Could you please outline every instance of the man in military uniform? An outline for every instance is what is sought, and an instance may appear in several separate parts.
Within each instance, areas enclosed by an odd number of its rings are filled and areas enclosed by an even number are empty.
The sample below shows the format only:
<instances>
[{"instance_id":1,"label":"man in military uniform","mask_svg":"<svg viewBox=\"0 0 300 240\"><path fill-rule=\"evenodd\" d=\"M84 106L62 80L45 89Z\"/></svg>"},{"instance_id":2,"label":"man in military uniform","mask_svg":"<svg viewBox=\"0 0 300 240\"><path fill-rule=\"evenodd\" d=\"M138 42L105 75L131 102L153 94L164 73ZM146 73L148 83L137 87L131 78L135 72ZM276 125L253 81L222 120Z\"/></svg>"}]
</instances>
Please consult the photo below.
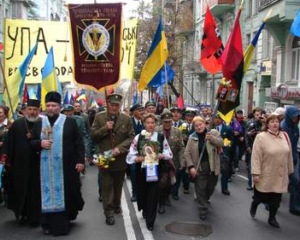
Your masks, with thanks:
<instances>
[{"instance_id":1,"label":"man in military uniform","mask_svg":"<svg viewBox=\"0 0 300 240\"><path fill-rule=\"evenodd\" d=\"M131 119L132 119L133 128L134 128L135 135L140 134L141 132L144 128L142 121L143 116L144 112L144 107L139 103L137 103L130 108L130 111L132 115ZM137 200L137 192L136 173L136 164L134 163L132 164L128 164L128 165L130 169L130 177L132 185L132 195L131 200L132 202L136 202Z\"/></svg>"},{"instance_id":2,"label":"man in military uniform","mask_svg":"<svg viewBox=\"0 0 300 240\"><path fill-rule=\"evenodd\" d=\"M79 127L79 131L84 141L85 146L87 146L88 142L86 128L84 120L80 115L75 115L74 112L74 108L73 106L69 104L65 104L62 109L61 112L63 114L69 117L71 117L75 119L78 127Z\"/></svg>"},{"instance_id":3,"label":"man in military uniform","mask_svg":"<svg viewBox=\"0 0 300 240\"><path fill-rule=\"evenodd\" d=\"M121 213L121 200L122 188L127 165L126 164L126 157L132 141L134 137L134 131L131 118L130 117L120 112L122 96L118 94L112 94L107 96L106 100L107 102L107 112L102 112L97 114L91 128L91 137L95 143L96 147L96 151L98 154L111 150L114 161L109 161L109 165L108 168L100 168L102 179L102 192L104 213L106 217L106 224L110 225L114 225L115 221L114 217L114 213Z\"/></svg>"},{"instance_id":4,"label":"man in military uniform","mask_svg":"<svg viewBox=\"0 0 300 240\"><path fill-rule=\"evenodd\" d=\"M157 110L157 103L155 101L149 100L151 101L147 101L145 104L145 114L150 113L154 114L157 119L157 124L160 124L160 115L158 115L156 114Z\"/></svg>"},{"instance_id":5,"label":"man in military uniform","mask_svg":"<svg viewBox=\"0 0 300 240\"><path fill-rule=\"evenodd\" d=\"M185 136L183 136L183 140L186 146L189 136L194 132L194 128L192 122L195 116L196 116L196 112L195 110L187 107L183 113L186 127ZM184 194L189 194L189 188L190 184L189 175L188 173L184 171L182 174L182 178L183 186L184 190L183 191Z\"/></svg>"},{"instance_id":6,"label":"man in military uniform","mask_svg":"<svg viewBox=\"0 0 300 240\"><path fill-rule=\"evenodd\" d=\"M176 107L172 107L170 110L172 114L172 121L173 119L172 125L177 128L178 128L182 125L183 121L181 118L182 118L182 110L180 108Z\"/></svg>"},{"instance_id":7,"label":"man in military uniform","mask_svg":"<svg viewBox=\"0 0 300 240\"><path fill-rule=\"evenodd\" d=\"M181 179L182 173L182 166L183 160L184 146L182 132L177 128L172 126L172 114L169 109L164 109L163 113L160 115L162 123L163 124L156 128L158 132L163 134L167 140L173 154L173 158L172 161L174 165L176 173L176 182L172 190L172 195L174 200L179 200L178 194L178 190L180 186ZM165 204L171 189L163 189L163 191L160 191L159 209L158 210L159 213L165 213Z\"/></svg>"},{"instance_id":8,"label":"man in military uniform","mask_svg":"<svg viewBox=\"0 0 300 240\"><path fill-rule=\"evenodd\" d=\"M145 114L148 113L156 114L156 102L152 101L147 101L145 104Z\"/></svg>"}]
</instances>

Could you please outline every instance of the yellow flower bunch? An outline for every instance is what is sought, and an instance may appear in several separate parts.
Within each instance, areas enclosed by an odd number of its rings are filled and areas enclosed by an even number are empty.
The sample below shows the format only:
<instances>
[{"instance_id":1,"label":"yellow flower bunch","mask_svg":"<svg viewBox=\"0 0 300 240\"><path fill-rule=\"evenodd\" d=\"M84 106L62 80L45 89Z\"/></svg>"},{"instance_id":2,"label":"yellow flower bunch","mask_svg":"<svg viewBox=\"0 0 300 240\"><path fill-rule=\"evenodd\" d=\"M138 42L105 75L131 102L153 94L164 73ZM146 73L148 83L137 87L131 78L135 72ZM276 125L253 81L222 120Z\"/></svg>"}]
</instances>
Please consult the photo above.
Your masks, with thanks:
<instances>
[{"instance_id":1,"label":"yellow flower bunch","mask_svg":"<svg viewBox=\"0 0 300 240\"><path fill-rule=\"evenodd\" d=\"M221 85L223 85L229 88L231 88L232 87L231 80L226 80L226 78L222 78L221 81Z\"/></svg>"},{"instance_id":2,"label":"yellow flower bunch","mask_svg":"<svg viewBox=\"0 0 300 240\"><path fill-rule=\"evenodd\" d=\"M107 150L109 151L106 151L102 154L96 155L96 153L93 157L93 160L94 164L98 165L98 167L106 169L110 167L109 166L110 162L112 162L116 160L112 155L112 150Z\"/></svg>"},{"instance_id":3,"label":"yellow flower bunch","mask_svg":"<svg viewBox=\"0 0 300 240\"><path fill-rule=\"evenodd\" d=\"M224 138L223 140L225 148L226 147L230 147L231 146L231 142L228 138Z\"/></svg>"}]
</instances>

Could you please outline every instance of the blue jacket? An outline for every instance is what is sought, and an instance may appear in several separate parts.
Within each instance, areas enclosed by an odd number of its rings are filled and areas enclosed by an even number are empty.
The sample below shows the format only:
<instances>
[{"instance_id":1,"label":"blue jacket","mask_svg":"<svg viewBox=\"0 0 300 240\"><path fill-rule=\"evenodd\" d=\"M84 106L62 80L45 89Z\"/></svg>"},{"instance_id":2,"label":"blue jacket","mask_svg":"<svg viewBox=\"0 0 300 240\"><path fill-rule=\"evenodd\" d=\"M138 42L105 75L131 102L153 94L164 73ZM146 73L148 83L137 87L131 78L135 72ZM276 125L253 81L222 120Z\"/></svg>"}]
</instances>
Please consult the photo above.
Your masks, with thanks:
<instances>
[{"instance_id":1,"label":"blue jacket","mask_svg":"<svg viewBox=\"0 0 300 240\"><path fill-rule=\"evenodd\" d=\"M287 132L288 135L290 139L292 147L293 156L294 166L297 162L297 143L299 138L299 134L298 121L297 123L293 123L292 120L293 117L299 116L299 111L297 107L293 106L286 108L286 110L285 117L281 124L281 127L283 131Z\"/></svg>"}]
</instances>

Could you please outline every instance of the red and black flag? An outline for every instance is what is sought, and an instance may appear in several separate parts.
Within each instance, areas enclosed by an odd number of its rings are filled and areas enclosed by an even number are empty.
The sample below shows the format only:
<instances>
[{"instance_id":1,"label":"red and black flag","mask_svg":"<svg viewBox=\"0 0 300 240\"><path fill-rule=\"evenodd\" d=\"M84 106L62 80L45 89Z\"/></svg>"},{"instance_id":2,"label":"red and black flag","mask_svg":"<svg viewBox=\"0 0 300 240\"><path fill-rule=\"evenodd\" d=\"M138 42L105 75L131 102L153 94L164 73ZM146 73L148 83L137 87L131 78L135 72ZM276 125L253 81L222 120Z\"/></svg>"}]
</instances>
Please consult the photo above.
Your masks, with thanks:
<instances>
[{"instance_id":1,"label":"red and black flag","mask_svg":"<svg viewBox=\"0 0 300 240\"><path fill-rule=\"evenodd\" d=\"M116 3L112 4L109 3L105 4L84 4L80 5L70 4L69 8L74 58L74 65L75 79L77 83L91 86L98 90L106 86L114 84L119 80L120 70L120 57L121 35L121 25L122 3Z\"/></svg>"},{"instance_id":2,"label":"red and black flag","mask_svg":"<svg viewBox=\"0 0 300 240\"><path fill-rule=\"evenodd\" d=\"M224 101L220 101L218 107L218 111L225 115L235 108L240 105L240 90L243 77L244 60L242 40L240 24L239 19L240 21L241 7L238 11L235 21L233 29L223 52L221 58L222 63L223 75L226 80L224 81L230 82L229 86L230 85L227 89L226 97Z\"/></svg>"},{"instance_id":3,"label":"red and black flag","mask_svg":"<svg viewBox=\"0 0 300 240\"><path fill-rule=\"evenodd\" d=\"M214 74L222 70L222 66L220 58L224 48L222 42L219 31L214 20L214 18L212 14L208 5L207 4L207 8L205 17L202 41L201 46L201 55L200 62L201 64L209 73Z\"/></svg>"}]
</instances>

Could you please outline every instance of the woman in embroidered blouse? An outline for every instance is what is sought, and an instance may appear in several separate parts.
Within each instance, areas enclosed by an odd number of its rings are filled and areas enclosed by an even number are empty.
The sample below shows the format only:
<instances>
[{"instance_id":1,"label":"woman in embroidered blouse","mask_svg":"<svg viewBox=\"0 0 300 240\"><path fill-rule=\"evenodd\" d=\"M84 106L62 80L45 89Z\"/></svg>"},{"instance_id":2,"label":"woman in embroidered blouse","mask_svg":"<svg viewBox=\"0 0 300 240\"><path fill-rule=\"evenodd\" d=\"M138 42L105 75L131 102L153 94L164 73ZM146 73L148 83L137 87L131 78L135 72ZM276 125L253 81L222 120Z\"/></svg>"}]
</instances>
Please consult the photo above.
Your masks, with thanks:
<instances>
[{"instance_id":1,"label":"woman in embroidered blouse","mask_svg":"<svg viewBox=\"0 0 300 240\"><path fill-rule=\"evenodd\" d=\"M149 113L145 115L143 119L143 123L145 128L140 134L136 135L132 143L126 160L128 164L136 163L137 185L137 202L139 211L142 210L142 215L146 220L146 224L149 231L153 230L153 226L156 216L158 201L159 177L159 166L157 166L157 180L154 176L150 176L149 171L148 172L148 177L146 173L149 168L144 164L145 158L145 146L147 146L147 143L155 148L155 145L159 146L158 149L153 149L153 153L157 154L158 160L170 160L173 156L170 148L167 141L163 135L158 134L155 130L157 120L154 114Z\"/></svg>"},{"instance_id":2,"label":"woman in embroidered blouse","mask_svg":"<svg viewBox=\"0 0 300 240\"><path fill-rule=\"evenodd\" d=\"M257 208L260 203L266 203L269 207L269 216L268 223L272 226L278 228L280 227L275 217L281 200L282 193L287 192L288 182L288 177L293 171L293 164L290 140L287 134L280 130L278 115L274 114L270 114L266 120L266 123L264 131L258 134L255 139L252 151L251 164L251 171L254 184L254 190L253 201L251 205L250 212L251 216L255 217Z\"/></svg>"}]
</instances>

